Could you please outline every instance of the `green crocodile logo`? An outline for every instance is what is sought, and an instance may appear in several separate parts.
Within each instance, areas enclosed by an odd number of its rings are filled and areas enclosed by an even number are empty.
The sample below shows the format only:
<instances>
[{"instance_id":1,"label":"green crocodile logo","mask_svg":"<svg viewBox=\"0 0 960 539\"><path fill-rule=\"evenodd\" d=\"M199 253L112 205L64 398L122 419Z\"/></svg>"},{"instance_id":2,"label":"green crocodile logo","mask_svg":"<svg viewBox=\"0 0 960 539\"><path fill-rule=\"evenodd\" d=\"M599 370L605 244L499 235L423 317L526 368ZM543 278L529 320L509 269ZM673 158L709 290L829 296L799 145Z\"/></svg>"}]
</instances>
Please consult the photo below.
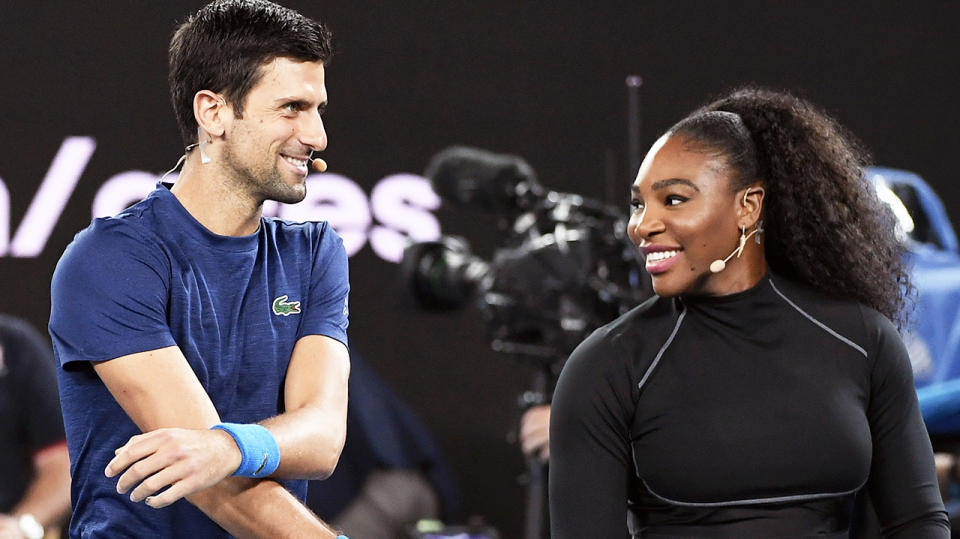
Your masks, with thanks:
<instances>
[{"instance_id":1,"label":"green crocodile logo","mask_svg":"<svg viewBox=\"0 0 960 539\"><path fill-rule=\"evenodd\" d=\"M288 316L292 314L300 314L300 301L293 301L287 302L288 297L286 294L278 297L273 301L272 308L273 312L277 315Z\"/></svg>"}]
</instances>

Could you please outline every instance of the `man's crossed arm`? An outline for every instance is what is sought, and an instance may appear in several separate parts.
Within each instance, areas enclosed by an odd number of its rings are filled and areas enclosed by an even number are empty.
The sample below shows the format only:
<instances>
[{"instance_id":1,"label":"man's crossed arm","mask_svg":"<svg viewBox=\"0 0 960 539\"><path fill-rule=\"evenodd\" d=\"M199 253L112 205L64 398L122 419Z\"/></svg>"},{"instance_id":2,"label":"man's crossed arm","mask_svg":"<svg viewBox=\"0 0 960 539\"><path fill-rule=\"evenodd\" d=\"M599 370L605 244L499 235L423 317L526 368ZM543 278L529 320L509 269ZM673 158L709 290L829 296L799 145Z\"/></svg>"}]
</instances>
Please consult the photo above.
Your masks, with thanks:
<instances>
[{"instance_id":1,"label":"man's crossed arm","mask_svg":"<svg viewBox=\"0 0 960 539\"><path fill-rule=\"evenodd\" d=\"M109 477L120 475L117 486L120 493L130 492L131 500L159 508L185 497L234 536L281 536L300 531L319 537L336 537L337 533L327 527L278 482L231 476L241 462L241 451L229 433L209 428L221 421L218 413L178 346L133 354L94 364L94 369L120 405L144 433L131 438L116 454L104 471ZM301 338L295 345L285 379L284 392L285 412L259 423L270 431L280 448L281 460L272 478L324 478L333 472L345 440L349 359L345 345L325 336L314 335ZM168 486L165 492L154 494Z\"/></svg>"}]
</instances>

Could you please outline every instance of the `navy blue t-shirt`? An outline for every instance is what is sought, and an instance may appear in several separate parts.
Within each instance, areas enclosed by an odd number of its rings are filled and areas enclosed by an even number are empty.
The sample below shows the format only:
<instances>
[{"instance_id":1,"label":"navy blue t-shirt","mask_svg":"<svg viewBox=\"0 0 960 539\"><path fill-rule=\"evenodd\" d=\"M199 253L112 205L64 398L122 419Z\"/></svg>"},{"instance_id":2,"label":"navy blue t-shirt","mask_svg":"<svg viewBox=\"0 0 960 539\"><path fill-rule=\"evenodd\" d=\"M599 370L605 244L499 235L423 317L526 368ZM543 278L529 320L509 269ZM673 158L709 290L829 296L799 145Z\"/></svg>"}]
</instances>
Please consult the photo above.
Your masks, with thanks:
<instances>
[{"instance_id":1,"label":"navy blue t-shirt","mask_svg":"<svg viewBox=\"0 0 960 539\"><path fill-rule=\"evenodd\" d=\"M159 510L116 493L116 479L103 476L115 449L140 432L93 370L91 363L174 345L179 346L224 422L253 423L283 412L283 383L295 341L307 335L325 335L347 344L349 286L346 254L340 239L327 223L291 223L264 217L256 234L236 237L215 235L193 218L163 184L144 200L112 218L95 219L66 249L52 278L50 331L60 368L58 374L66 434L70 452L74 514L70 526L71 537L119 537L123 536L202 537L227 536L226 532L185 499ZM301 500L306 499L306 480L280 481Z\"/></svg>"}]
</instances>

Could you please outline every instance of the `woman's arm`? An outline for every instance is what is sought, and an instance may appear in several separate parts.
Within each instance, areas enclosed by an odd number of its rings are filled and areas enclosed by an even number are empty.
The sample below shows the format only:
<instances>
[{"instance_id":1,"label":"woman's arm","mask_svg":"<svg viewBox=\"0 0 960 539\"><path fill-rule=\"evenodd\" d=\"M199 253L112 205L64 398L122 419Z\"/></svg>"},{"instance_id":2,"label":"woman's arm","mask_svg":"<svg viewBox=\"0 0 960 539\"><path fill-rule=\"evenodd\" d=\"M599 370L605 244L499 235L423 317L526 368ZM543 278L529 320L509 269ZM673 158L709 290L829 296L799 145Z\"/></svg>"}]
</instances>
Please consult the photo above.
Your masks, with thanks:
<instances>
[{"instance_id":1,"label":"woman's arm","mask_svg":"<svg viewBox=\"0 0 960 539\"><path fill-rule=\"evenodd\" d=\"M949 538L950 526L939 492L931 444L920 413L908 354L896 330L888 320L874 311L865 312L869 331L876 337L869 357L872 362L871 383L868 412L873 444L873 455L868 487L877 511L885 537L896 538Z\"/></svg>"},{"instance_id":2,"label":"woman's arm","mask_svg":"<svg viewBox=\"0 0 960 539\"><path fill-rule=\"evenodd\" d=\"M629 394L630 379L622 373L613 377L606 365L629 359L605 352L601 353L588 342L577 349L564 367L554 395L550 423L550 514L553 539L610 538L627 538L627 500L629 480L632 473L627 418L633 415L628 409L630 400L618 386L625 385Z\"/></svg>"}]
</instances>

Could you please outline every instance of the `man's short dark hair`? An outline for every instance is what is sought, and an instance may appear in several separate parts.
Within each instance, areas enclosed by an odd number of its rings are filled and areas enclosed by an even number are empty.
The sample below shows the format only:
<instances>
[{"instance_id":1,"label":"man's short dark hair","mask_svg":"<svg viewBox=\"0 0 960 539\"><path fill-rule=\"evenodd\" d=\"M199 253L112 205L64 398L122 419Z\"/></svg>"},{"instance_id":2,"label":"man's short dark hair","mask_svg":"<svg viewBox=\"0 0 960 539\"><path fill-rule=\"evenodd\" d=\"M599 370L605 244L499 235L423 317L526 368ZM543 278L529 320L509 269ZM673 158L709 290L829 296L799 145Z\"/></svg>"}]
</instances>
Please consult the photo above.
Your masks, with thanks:
<instances>
[{"instance_id":1,"label":"man's short dark hair","mask_svg":"<svg viewBox=\"0 0 960 539\"><path fill-rule=\"evenodd\" d=\"M215 0L191 16L177 28L171 40L169 50L169 83L172 102L185 145L196 142L198 126L193 113L193 98L199 90L209 90L221 93L233 108L236 115L242 118L244 101L248 92L261 79L261 66L279 57L296 60L328 63L332 54L331 33L325 26L294 11L265 0Z\"/></svg>"}]
</instances>

